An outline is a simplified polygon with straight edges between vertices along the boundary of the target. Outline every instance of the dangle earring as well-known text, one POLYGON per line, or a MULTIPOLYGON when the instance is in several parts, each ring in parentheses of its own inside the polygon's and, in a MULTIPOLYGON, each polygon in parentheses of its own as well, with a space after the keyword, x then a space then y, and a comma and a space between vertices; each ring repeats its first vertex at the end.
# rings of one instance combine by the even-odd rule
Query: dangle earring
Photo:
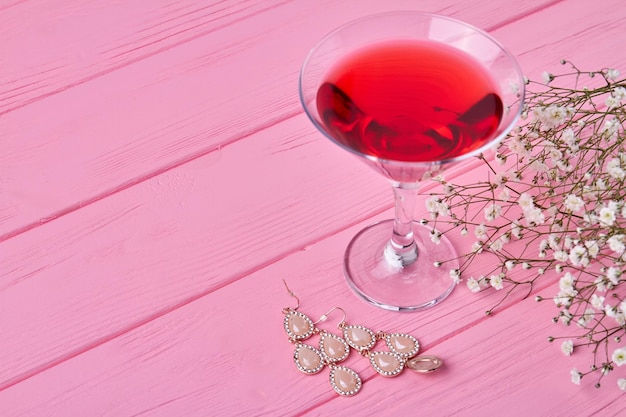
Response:
POLYGON ((307 375, 319 373, 327 365, 330 369, 330 384, 337 394, 348 396, 355 395, 361 389, 362 381, 358 374, 350 368, 338 364, 349 357, 350 348, 357 350, 362 356, 367 357, 375 371, 386 377, 398 376, 406 367, 418 373, 429 373, 439 368, 442 364, 442 359, 430 355, 416 356, 420 347, 418 340, 409 334, 399 333, 375 332, 364 326, 346 324, 346 312, 341 307, 334 307, 314 322, 306 315, 298 311, 300 301, 283 280, 290 295, 296 299, 297 303, 295 307, 287 307, 283 309, 285 330, 291 343, 295 345, 293 358, 296 368, 307 375), (329 314, 339 309, 344 315, 337 327, 341 330, 343 337, 335 335, 325 330, 317 328, 316 324, 327 319, 329 314), (303 343, 306 339, 319 334, 319 348, 303 343), (383 339, 388 350, 372 351, 376 344, 383 339))
MULTIPOLYGON (((318 321, 314 322, 307 316, 297 310, 299 306, 299 299, 286 285, 288 293, 297 300, 296 307, 288 307, 283 309, 285 331, 289 337, 289 341, 295 345, 293 358, 296 368, 307 375, 319 373, 327 365, 330 369, 329 381, 334 391, 343 396, 352 396, 359 392, 363 383, 358 374, 350 368, 337 364, 349 356, 349 345, 345 340, 338 336, 315 327, 316 324, 327 319, 327 315, 337 309, 343 310, 337 307, 332 309, 321 317, 318 321), (320 334, 319 348, 301 342, 316 334, 320 334)), ((345 322, 345 312, 341 323, 345 322)))

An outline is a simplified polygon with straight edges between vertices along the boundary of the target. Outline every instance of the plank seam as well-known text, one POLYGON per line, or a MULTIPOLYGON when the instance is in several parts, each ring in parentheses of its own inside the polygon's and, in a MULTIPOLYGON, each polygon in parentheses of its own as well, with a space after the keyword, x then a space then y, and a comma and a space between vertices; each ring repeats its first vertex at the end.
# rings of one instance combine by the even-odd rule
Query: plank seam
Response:
POLYGON ((179 46, 193 41, 222 29, 227 26, 242 22, 262 13, 266 12, 284 5, 294 0, 286 0, 271 6, 260 10, 252 14, 234 20, 226 24, 223 24, 207 30, 189 38, 181 40, 170 45, 164 46, 154 51, 130 60, 121 64, 112 66, 105 70, 98 72, 74 82, 57 88, 44 94, 30 98, 19 104, 0 111, 0 116, 4 115, 33 103, 38 101, 55 95, 118 70, 179 46))

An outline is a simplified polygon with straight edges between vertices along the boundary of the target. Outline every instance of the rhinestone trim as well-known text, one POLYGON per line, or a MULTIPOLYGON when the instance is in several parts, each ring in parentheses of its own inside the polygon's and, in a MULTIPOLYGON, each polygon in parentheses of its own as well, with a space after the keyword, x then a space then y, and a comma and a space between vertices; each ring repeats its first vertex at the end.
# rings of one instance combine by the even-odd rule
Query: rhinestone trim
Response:
POLYGON ((311 319, 307 316, 295 310, 291 310, 285 314, 284 323, 284 327, 285 331, 290 338, 294 340, 300 340, 305 339, 311 336, 314 332, 315 328, 313 323, 311 319), (289 321, 290 317, 295 316, 293 315, 303 318, 307 323, 309 328, 305 334, 301 335, 297 335, 293 333, 289 325, 289 321))
POLYGON ((418 353, 420 348, 419 343, 417 339, 411 335, 403 333, 393 333, 385 336, 385 340, 386 344, 390 351, 396 354, 405 359, 410 358, 414 356, 418 353), (414 344, 414 348, 410 352, 406 353, 398 352, 395 348, 391 342, 391 337, 402 337, 410 339, 414 344))
POLYGON ((336 363, 340 362, 344 360, 348 357, 350 352, 348 343, 340 337, 322 330, 320 334, 320 338, 319 345, 321 355, 323 359, 330 363, 336 363), (333 358, 327 355, 326 351, 324 346, 327 339, 334 339, 342 343, 344 347, 344 351, 341 357, 337 358, 333 358))
POLYGON ((319 351, 315 347, 304 344, 298 344, 295 349, 293 359, 294 357, 294 362, 297 368, 302 372, 310 375, 318 373, 322 370, 325 364, 319 351), (320 359, 318 366, 312 369, 303 367, 300 363, 299 358, 299 354, 302 349, 307 349, 314 352, 320 359))
POLYGON ((375 333, 371 330, 363 326, 359 325, 348 325, 343 328, 343 334, 344 338, 348 345, 358 351, 367 350, 371 349, 376 343, 377 341, 375 333), (353 340, 348 337, 348 329, 358 329, 362 330, 366 332, 370 335, 371 339, 369 343, 365 346, 360 346, 356 344, 353 340))
POLYGON ((334 391, 340 395, 345 396, 352 396, 358 393, 362 387, 362 383, 361 379, 357 373, 351 369, 344 366, 334 366, 331 370, 329 378, 332 387, 334 391), (334 380, 335 374, 338 369, 343 370, 351 374, 355 377, 357 383, 355 388, 350 391, 346 391, 342 390, 339 386, 337 386, 334 380))
POLYGON ((401 357, 401 356, 394 352, 376 351, 378 352, 371 352, 369 355, 370 362, 373 368, 380 374, 386 377, 392 377, 398 375, 404 368, 405 363, 405 359, 401 357), (389 372, 382 369, 378 365, 375 361, 375 357, 381 355, 388 355, 392 356, 397 359, 399 364, 393 371, 389 372))

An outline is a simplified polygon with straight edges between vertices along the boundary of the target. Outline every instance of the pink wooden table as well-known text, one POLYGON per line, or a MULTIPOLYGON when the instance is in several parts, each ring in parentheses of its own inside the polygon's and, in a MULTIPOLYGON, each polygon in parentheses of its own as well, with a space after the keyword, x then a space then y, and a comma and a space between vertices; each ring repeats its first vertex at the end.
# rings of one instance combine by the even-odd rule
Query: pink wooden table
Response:
MULTIPOLYGON (((483 313, 499 298, 491 292, 474 295, 459 286, 443 304, 423 313, 401 314, 379 310, 359 300, 344 282, 341 263, 346 243, 361 227, 391 215, 391 193, 382 177, 320 136, 302 112, 297 93, 297 74, 307 52, 320 37, 343 22, 378 11, 417 8, 462 19, 491 33, 517 56, 526 74, 535 78, 565 57, 590 70, 608 66, 626 70, 624 0, 421 0, 223 0, 1 0, 0 15, 0 416, 56 416, 405 415, 521 415, 526 416, 625 415, 626 401, 612 378, 599 391, 590 382, 577 386, 570 382, 569 369, 587 363, 584 354, 568 358, 545 339, 555 329, 549 319, 558 312, 552 304, 513 297, 490 319, 483 313), (353 354, 346 362, 363 377, 363 389, 354 397, 339 397, 329 387, 327 370, 316 376, 303 376, 292 364, 293 349, 282 329, 282 308, 293 304, 283 285, 283 277, 302 300, 301 310, 315 318, 337 304, 348 312, 348 320, 376 329, 407 332, 419 338, 424 353, 442 356, 446 366, 432 375, 378 376, 361 356, 353 354)), ((553 279, 535 290, 552 292, 553 279)))

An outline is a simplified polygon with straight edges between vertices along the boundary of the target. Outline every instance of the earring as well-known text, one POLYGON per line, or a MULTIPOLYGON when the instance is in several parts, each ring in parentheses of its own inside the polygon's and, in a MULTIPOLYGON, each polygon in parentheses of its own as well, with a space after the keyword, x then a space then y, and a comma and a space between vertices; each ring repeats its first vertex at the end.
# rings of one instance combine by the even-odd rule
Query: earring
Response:
POLYGON ((332 387, 338 394, 346 396, 355 395, 361 389, 362 381, 358 374, 350 368, 337 364, 348 358, 351 347, 368 359, 376 372, 385 377, 393 377, 399 375, 406 367, 418 373, 430 373, 442 366, 442 359, 430 355, 416 356, 420 347, 418 340, 409 334, 399 333, 375 332, 364 326, 346 324, 346 312, 341 307, 335 307, 314 322, 306 315, 298 311, 300 301, 283 280, 289 294, 297 300, 297 306, 284 308, 284 329, 295 348, 293 359, 298 370, 309 375, 319 373, 327 365, 330 369, 329 381, 332 387), (339 309, 344 315, 337 327, 342 331, 342 337, 316 327, 316 324, 327 319, 329 314, 339 309), (319 333, 319 348, 301 342, 319 333), (372 350, 380 340, 384 340, 387 350, 376 351, 372 350))
POLYGON ((294 363, 297 369, 308 375, 319 373, 326 366, 330 367, 329 381, 334 391, 343 396, 352 396, 360 391, 362 384, 361 379, 357 373, 348 367, 337 364, 348 358, 350 352, 348 343, 340 337, 324 330, 319 329, 314 325, 326 319, 328 314, 338 308, 332 309, 321 317, 318 321, 314 322, 307 316, 297 310, 300 303, 298 297, 286 286, 288 291, 297 301, 296 307, 289 307, 282 309, 285 316, 283 323, 285 331, 289 337, 289 341, 295 345, 295 349, 293 357, 294 363), (320 334, 319 349, 301 342, 316 334, 320 334))

